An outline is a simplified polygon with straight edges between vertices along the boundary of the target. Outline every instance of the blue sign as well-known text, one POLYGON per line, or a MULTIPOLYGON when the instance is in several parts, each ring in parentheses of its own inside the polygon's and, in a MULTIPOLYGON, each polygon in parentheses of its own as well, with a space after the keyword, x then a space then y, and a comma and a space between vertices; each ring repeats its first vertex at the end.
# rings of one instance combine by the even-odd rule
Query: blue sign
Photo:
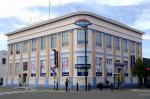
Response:
POLYGON ((76 19, 75 25, 82 26, 80 27, 85 27, 90 25, 92 24, 88 21, 90 20, 84 19, 78 19, 77 21, 76 19))
POLYGON ((102 76, 102 72, 96 72, 96 76, 102 76))
POLYGON ((69 76, 69 72, 62 72, 62 76, 69 76))
MULTIPOLYGON (((75 68, 85 68, 85 64, 75 64, 75 68)), ((91 68, 91 64, 86 64, 86 68, 91 68)))

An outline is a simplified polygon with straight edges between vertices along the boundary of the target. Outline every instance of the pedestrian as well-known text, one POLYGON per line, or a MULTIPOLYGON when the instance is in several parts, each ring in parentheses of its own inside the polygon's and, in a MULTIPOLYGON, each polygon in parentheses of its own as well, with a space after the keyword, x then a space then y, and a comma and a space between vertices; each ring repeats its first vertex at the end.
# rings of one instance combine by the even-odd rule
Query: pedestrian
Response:
POLYGON ((65 87, 66 91, 68 91, 68 87, 69 79, 67 78, 65 82, 65 85, 66 89, 65 87))

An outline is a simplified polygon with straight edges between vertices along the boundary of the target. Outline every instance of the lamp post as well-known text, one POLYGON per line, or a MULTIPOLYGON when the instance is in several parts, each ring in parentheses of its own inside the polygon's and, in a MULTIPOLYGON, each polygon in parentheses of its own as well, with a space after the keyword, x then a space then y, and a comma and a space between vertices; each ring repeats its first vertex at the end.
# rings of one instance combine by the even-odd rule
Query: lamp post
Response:
POLYGON ((91 22, 90 24, 90 21, 86 19, 80 19, 76 20, 74 24, 79 26, 83 28, 84 28, 85 33, 84 31, 85 35, 84 33, 85 43, 85 65, 84 63, 85 69, 85 89, 87 92, 87 30, 88 26, 92 24, 91 22))

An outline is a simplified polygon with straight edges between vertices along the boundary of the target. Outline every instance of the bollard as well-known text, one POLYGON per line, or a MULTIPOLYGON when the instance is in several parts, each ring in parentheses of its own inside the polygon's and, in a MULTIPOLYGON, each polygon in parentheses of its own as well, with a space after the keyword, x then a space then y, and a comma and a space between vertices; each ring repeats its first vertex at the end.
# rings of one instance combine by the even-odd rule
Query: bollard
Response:
POLYGON ((78 84, 77 82, 76 89, 78 93, 78 84))
POLYGON ((112 92, 113 90, 113 83, 112 82, 110 87, 112 92))
POLYGON ((88 83, 88 91, 90 91, 90 83, 88 83))
POLYGON ((56 86, 57 92, 58 90, 58 81, 56 86))

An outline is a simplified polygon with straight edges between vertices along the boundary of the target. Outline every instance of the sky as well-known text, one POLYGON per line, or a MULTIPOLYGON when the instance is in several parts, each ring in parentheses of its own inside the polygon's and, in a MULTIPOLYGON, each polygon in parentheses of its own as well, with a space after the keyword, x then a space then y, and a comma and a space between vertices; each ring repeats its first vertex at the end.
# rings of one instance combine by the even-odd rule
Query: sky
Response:
POLYGON ((1 50, 7 50, 7 38, 4 34, 21 28, 27 26, 46 20, 49 18, 49 3, 50 5, 50 19, 55 18, 72 12, 81 11, 87 11, 95 13, 100 15, 120 22, 142 31, 146 33, 142 36, 143 42, 143 46, 142 44, 143 52, 143 57, 150 58, 150 43, 149 45, 150 39, 150 0, 0 0, 0 46, 1 50))

